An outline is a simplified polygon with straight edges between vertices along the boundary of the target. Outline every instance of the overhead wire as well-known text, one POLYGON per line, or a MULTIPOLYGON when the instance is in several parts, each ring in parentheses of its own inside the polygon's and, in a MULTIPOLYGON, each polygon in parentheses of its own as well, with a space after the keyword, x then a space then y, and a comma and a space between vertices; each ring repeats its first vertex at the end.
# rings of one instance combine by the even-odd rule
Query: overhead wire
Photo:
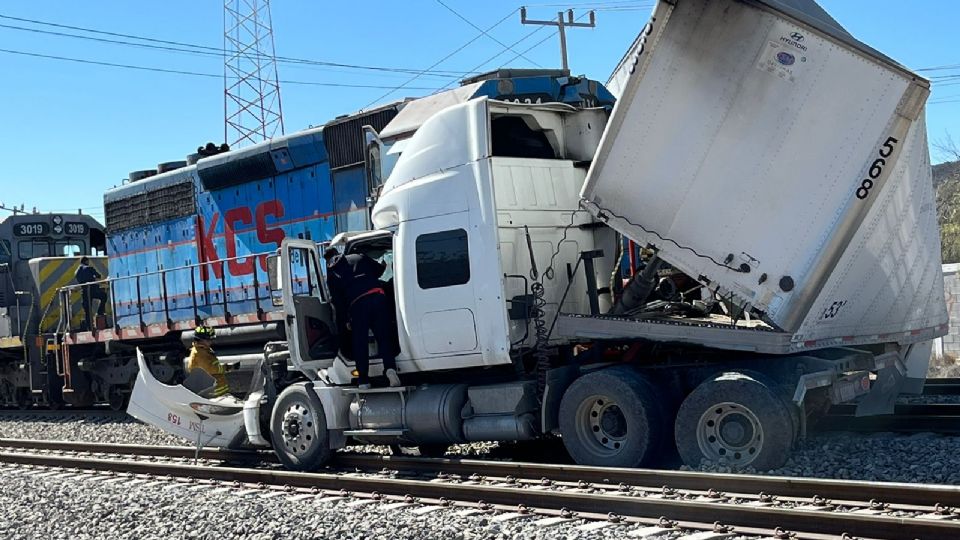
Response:
MULTIPOLYGON (((16 17, 0 14, 0 19, 15 21, 50 27, 148 42, 143 43, 103 38, 11 25, 0 24, 0 27, 21 31, 66 37, 143 48, 221 57, 225 51, 222 47, 217 47, 130 34, 114 32, 92 28, 57 23, 35 19, 16 17)), ((381 66, 333 62, 284 56, 275 56, 276 60, 282 63, 299 64, 405 74, 427 72, 438 75, 461 75, 463 72, 448 70, 437 70, 381 66)), ((260 53, 252 53, 256 56, 265 56, 260 53)))
MULTIPOLYGON (((395 92, 404 88, 410 89, 409 84, 416 80, 422 75, 461 51, 482 37, 485 34, 481 33, 455 49, 437 61, 421 72, 416 74, 403 83, 399 85, 368 103, 364 108, 367 108, 381 101, 395 92)), ((485 30, 488 32, 495 28, 520 10, 516 8, 485 30)), ((468 73, 458 75, 458 79, 468 73)), ((445 87, 443 87, 434 90, 441 90, 445 87)))
MULTIPOLYGON (((434 0, 439 4, 459 18, 501 46, 513 52, 517 52, 512 49, 510 45, 505 44, 487 31, 482 29, 457 11, 441 0, 434 0)), ((539 67, 543 67, 541 65, 530 59, 522 56, 522 53, 518 53, 521 57, 539 67)))
MULTIPOLYGON (((491 57, 485 60, 470 70, 471 72, 475 72, 484 66, 507 52, 507 49, 502 49, 491 57)), ((539 26, 510 45, 515 46, 531 37, 546 28, 546 26, 539 26)), ((441 91, 449 87, 461 79, 457 78, 454 78, 436 91, 441 91)))
MULTIPOLYGON (((202 72, 118 63, 54 55, 0 48, 0 53, 4 53, 16 55, 95 65, 152 72, 174 74, 199 77, 222 79, 223 75, 202 72)), ((280 82, 286 84, 331 87, 356 88, 385 89, 394 87, 385 85, 374 85, 293 80, 281 80, 280 82)), ((408 87, 412 89, 431 91, 437 89, 434 87, 408 87)))

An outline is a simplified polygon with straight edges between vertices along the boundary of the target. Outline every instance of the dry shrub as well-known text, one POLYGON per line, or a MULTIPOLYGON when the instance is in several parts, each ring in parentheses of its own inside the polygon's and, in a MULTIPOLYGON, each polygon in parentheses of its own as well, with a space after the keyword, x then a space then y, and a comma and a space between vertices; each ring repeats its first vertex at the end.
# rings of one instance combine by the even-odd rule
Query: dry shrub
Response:
POLYGON ((928 370, 927 378, 931 378, 956 377, 960 377, 960 364, 956 356, 948 353, 941 355, 933 355, 928 370))

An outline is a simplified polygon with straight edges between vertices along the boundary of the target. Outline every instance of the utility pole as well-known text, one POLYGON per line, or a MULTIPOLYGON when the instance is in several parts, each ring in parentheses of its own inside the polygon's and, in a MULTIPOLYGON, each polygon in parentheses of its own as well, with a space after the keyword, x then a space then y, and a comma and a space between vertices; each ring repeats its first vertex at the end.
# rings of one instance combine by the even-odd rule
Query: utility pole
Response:
POLYGON ((569 8, 566 12, 566 20, 563 11, 558 12, 556 21, 544 20, 531 20, 526 18, 526 6, 521 8, 521 23, 526 24, 558 27, 559 36, 562 61, 562 67, 565 71, 569 69, 568 64, 565 29, 576 27, 594 28, 596 26, 595 21, 595 11, 589 10, 589 23, 585 23, 575 22, 574 17, 573 10, 569 8))
MULTIPOLYGON (((15 205, 11 207, 6 206, 3 202, 0 202, 0 210, 4 210, 12 212, 13 215, 22 214, 26 214, 30 213, 25 210, 25 205, 21 204, 19 210, 15 205)), ((36 209, 34 206, 33 213, 36 213, 36 209)))

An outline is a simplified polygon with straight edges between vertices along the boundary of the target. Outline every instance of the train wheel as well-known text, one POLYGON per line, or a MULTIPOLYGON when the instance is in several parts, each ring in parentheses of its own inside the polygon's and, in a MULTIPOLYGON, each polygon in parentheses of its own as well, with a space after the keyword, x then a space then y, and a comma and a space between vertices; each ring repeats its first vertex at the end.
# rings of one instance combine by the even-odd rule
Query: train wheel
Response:
POLYGON ((16 392, 16 404, 19 410, 25 410, 29 408, 32 404, 31 393, 28 388, 18 388, 16 392))
POLYGON ((332 454, 329 444, 329 435, 322 405, 317 397, 306 389, 305 384, 294 384, 285 389, 278 398, 271 415, 271 438, 274 450, 282 464, 293 470, 306 471, 314 470, 329 460, 332 454))
POLYGON ((124 393, 119 385, 111 385, 108 390, 107 400, 110 408, 114 411, 120 411, 125 410, 128 400, 129 394, 124 393))
POLYGON ((751 467, 758 470, 767 470, 782 466, 788 457, 795 437, 795 422, 785 402, 763 378, 740 372, 726 372, 701 384, 683 401, 677 415, 675 429, 675 438, 678 450, 684 462, 691 467, 699 466, 703 461, 726 464, 736 468, 751 467))
POLYGON ((560 406, 559 424, 563 443, 572 458, 577 464, 634 467, 648 464, 659 455, 667 434, 661 398, 655 386, 644 376, 632 369, 617 367, 587 374, 574 381, 564 394, 560 406))

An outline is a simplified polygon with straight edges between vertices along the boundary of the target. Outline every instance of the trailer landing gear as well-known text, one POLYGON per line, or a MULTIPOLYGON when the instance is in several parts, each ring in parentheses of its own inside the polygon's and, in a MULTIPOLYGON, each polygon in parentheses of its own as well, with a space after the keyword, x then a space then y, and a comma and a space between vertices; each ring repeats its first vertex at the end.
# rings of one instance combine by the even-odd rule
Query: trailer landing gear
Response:
POLYGON ((761 471, 783 466, 789 454, 795 437, 794 420, 785 402, 762 377, 740 372, 727 372, 703 382, 683 401, 678 412, 675 427, 675 440, 681 457, 688 466, 697 467, 704 461, 725 464, 736 468, 751 467, 761 471))
POLYGON ((662 398, 654 386, 644 376, 629 368, 617 367, 587 374, 579 378, 568 388, 561 401, 559 423, 563 443, 577 464, 627 467, 635 467, 649 464, 660 453, 666 433, 662 398))
POLYGON ((271 436, 274 450, 281 462, 290 469, 304 471, 314 470, 329 460, 332 454, 329 444, 329 435, 322 405, 319 400, 308 391, 304 384, 294 384, 285 389, 278 398, 271 415, 271 436))

